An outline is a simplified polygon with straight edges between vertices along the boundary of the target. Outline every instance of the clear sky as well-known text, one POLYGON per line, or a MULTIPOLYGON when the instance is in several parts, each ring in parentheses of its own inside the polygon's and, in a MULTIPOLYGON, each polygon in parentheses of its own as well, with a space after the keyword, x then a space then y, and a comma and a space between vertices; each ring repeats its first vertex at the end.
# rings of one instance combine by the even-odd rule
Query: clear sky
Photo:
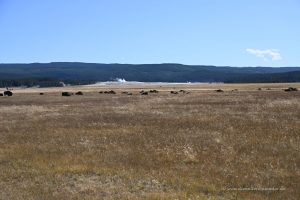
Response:
POLYGON ((42 62, 69 61, 107 63, 172 63, 239 66, 300 66, 300 0, 0 0, 0 63, 19 63, 42 62))

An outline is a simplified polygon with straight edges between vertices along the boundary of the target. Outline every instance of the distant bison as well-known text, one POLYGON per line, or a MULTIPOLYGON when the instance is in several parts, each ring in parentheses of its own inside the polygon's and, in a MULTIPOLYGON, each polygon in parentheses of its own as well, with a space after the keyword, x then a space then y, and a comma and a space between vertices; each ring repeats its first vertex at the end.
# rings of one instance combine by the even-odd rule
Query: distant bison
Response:
POLYGON ((39 93, 39 95, 44 95, 44 93, 39 93))
POLYGON ((0 93, 0 96, 3 96, 3 93, 0 93))
POLYGON ((145 91, 140 94, 142 95, 148 95, 148 92, 145 91))
POLYGON ((62 96, 72 96, 73 94, 74 93, 66 92, 62 92, 62 96))
POLYGON ((148 92, 153 93, 158 93, 158 91, 154 89, 155 90, 151 90, 148 92))
POLYGON ((10 91, 5 91, 4 94, 4 96, 12 96, 14 94, 10 91))
POLYGON ((214 90, 217 92, 225 92, 221 89, 217 89, 219 90, 214 90))
POLYGON ((190 92, 183 90, 178 91, 184 94, 189 94, 190 92))
POLYGON ((108 91, 103 92, 106 94, 116 94, 116 92, 112 90, 108 91))
POLYGON ((178 94, 178 92, 174 91, 170 91, 171 94, 178 94))
POLYGON ((74 94, 76 95, 83 95, 83 92, 79 91, 74 94))
POLYGON ((298 89, 296 88, 290 87, 286 89, 284 89, 284 91, 289 92, 294 91, 298 91, 298 89))

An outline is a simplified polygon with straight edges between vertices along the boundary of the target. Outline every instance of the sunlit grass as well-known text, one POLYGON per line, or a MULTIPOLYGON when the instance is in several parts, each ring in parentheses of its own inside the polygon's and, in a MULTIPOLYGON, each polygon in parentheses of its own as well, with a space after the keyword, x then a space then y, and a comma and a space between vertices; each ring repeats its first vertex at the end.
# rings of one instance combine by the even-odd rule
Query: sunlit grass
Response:
POLYGON ((116 95, 99 94, 96 89, 85 91, 83 96, 61 97, 59 91, 53 89, 41 97, 36 93, 44 89, 22 93, 18 91, 13 97, 0 99, 0 199, 146 199, 295 199, 299 199, 300 125, 300 92, 287 93, 281 90, 287 85, 276 85, 272 91, 258 91, 256 85, 216 85, 215 88, 224 87, 225 93, 217 93, 212 90, 198 90, 194 87, 185 89, 192 93, 171 95, 168 87, 157 88, 161 93, 144 96, 139 95, 137 88, 119 88, 116 95), (228 191, 227 188, 285 188, 285 191, 228 191), (135 94, 131 96, 124 95, 120 91, 130 91, 135 94), (230 91, 237 87, 240 91, 230 91))

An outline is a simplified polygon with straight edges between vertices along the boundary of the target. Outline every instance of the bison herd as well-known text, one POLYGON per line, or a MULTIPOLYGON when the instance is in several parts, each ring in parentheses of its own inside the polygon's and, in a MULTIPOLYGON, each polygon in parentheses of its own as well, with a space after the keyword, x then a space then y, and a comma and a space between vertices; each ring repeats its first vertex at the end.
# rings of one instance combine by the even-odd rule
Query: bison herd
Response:
MULTIPOLYGON (((82 91, 79 91, 75 93, 69 92, 62 92, 61 95, 64 96, 80 95, 84 95, 82 91)), ((160 92, 154 89, 152 90, 146 91, 142 90, 138 93, 141 95, 147 95, 151 93, 155 94, 160 92)), ((189 94, 190 92, 184 90, 181 90, 177 91, 170 91, 170 94, 176 95, 177 94, 189 94)), ((2 92, 1 94, 0 92, 0 96, 13 96, 13 92, 9 90, 2 92)), ((107 91, 101 91, 98 93, 103 94, 117 94, 114 90, 111 90, 107 91)), ((299 89, 292 87, 288 87, 290 88, 284 89, 284 91, 289 92, 299 91, 297 90, 299 89)), ((124 91, 120 93, 126 95, 133 95, 133 93, 125 91, 124 91)), ((225 92, 221 89, 218 89, 214 91, 220 93, 225 92)), ((44 95, 44 93, 42 92, 38 94, 40 95, 44 95)), ((239 90, 235 89, 231 91, 237 91, 239 90)), ((258 90, 262 90, 262 88, 258 88, 258 90)), ((269 88, 267 88, 267 90, 272 90, 269 88)))
MULTIPOLYGON (((141 90, 139 93, 140 95, 144 95, 155 94, 159 93, 159 91, 154 89, 153 90, 145 91, 146 90, 141 90)), ((99 94, 117 94, 117 92, 113 90, 108 90, 110 91, 99 91, 99 94)), ((181 90, 177 92, 176 91, 172 91, 169 93, 174 94, 180 94, 178 93, 187 94, 191 93, 184 90, 181 90)), ((73 94, 75 93, 67 92, 62 92, 62 96, 70 96, 75 95, 73 94)), ((121 94, 128 95, 133 95, 133 93, 132 92, 122 91, 121 94)), ((76 95, 82 95, 84 94, 80 91, 76 93, 75 94, 76 95)))

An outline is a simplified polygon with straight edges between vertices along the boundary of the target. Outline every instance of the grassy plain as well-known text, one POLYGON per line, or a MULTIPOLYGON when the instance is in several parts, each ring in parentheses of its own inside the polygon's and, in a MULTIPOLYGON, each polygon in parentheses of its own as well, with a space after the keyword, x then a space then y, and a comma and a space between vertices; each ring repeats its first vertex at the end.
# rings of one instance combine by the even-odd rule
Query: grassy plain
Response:
POLYGON ((300 92, 285 92, 281 90, 290 86, 300 88, 300 84, 201 84, 197 85, 142 85, 52 88, 15 89, 13 97, 0 97, 0 199, 300 199, 300 92), (65 91, 76 92, 83 91, 83 96, 62 97, 60 92, 65 91), (138 92, 142 90, 157 89, 159 93, 142 96, 138 92), (170 94, 170 90, 182 90, 190 91, 189 94, 170 94), (118 94, 101 94, 97 92, 114 89, 118 94), (120 93, 123 91, 133 92, 132 96, 120 93), (220 88, 225 90, 219 94, 213 90, 220 88))

